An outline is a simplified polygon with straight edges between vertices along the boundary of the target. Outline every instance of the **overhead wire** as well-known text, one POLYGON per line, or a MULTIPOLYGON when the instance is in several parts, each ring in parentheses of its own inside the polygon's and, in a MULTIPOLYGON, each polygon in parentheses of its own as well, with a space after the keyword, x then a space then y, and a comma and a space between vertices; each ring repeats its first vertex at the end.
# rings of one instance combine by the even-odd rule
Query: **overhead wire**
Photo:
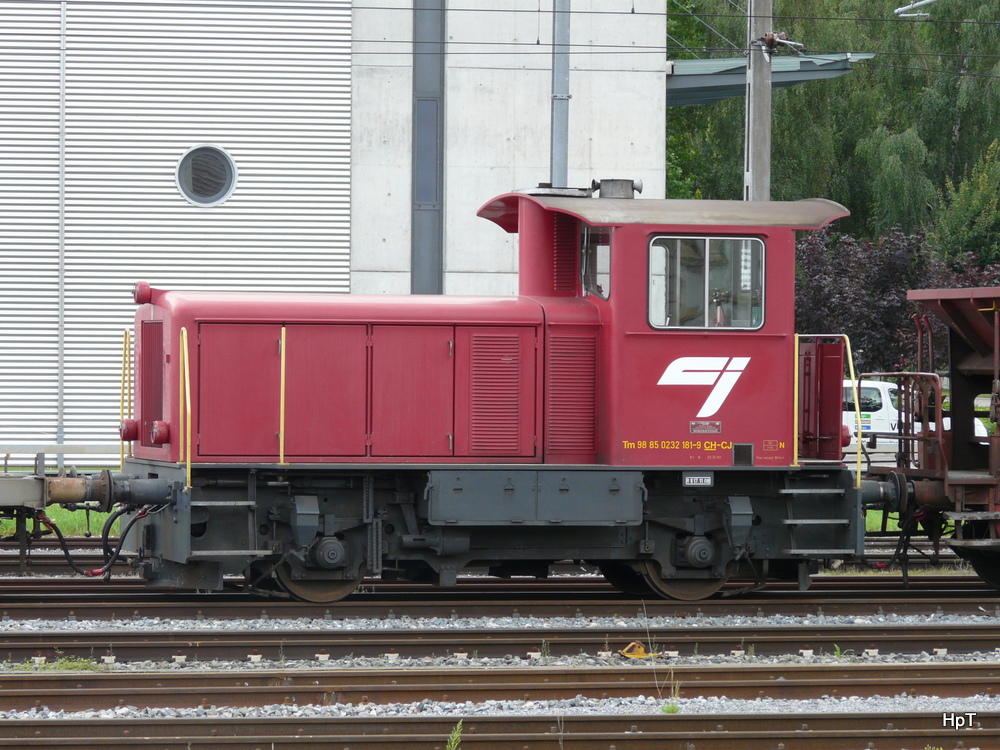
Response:
MULTIPOLYGON (((899 24, 915 24, 943 25, 947 24, 990 27, 1000 25, 1000 21, 982 21, 971 19, 953 19, 931 18, 916 20, 906 18, 888 17, 846 16, 817 16, 782 14, 774 14, 770 17, 776 22, 787 21, 816 21, 882 23, 899 24)), ((746 16, 745 12, 741 14, 715 13, 698 13, 701 18, 716 18, 730 20, 745 20, 746 16)))
MULTIPOLYGON (((983 21, 972 19, 923 18, 918 20, 888 16, 827 16, 784 14, 772 14, 773 21, 818 21, 911 24, 940 24, 994 26, 1000 25, 1000 21, 983 21)), ((669 0, 686 13, 696 19, 735 47, 741 48, 708 23, 706 19, 745 20, 747 11, 732 0, 726 0, 738 13, 722 13, 700 12, 696 14, 677 0, 669 0)), ((540 3, 536 9, 494 7, 490 8, 449 6, 443 13, 520 14, 552 15, 555 11, 550 8, 541 8, 540 3)), ((619 10, 584 9, 574 8, 569 11, 570 16, 638 16, 665 17, 670 15, 666 10, 649 11, 635 10, 633 1, 632 8, 619 10)), ((202 4, 187 2, 167 2, 144 1, 141 6, 144 11, 160 8, 182 8, 189 11, 193 8, 216 9, 217 3, 212 0, 203 0, 202 4)), ((413 12, 409 6, 365 5, 351 4, 351 11, 413 12)), ((328 4, 283 2, 280 6, 287 11, 315 9, 321 7, 328 11, 328 4)), ((121 10, 120 0, 87 0, 86 5, 91 8, 104 6, 121 10)), ((261 5, 226 2, 225 11, 244 10, 262 11, 261 5)), ((66 0, 31 0, 36 5, 48 4, 57 5, 66 0)))
POLYGON ((735 49, 742 50, 744 47, 733 42, 723 34, 705 21, 699 14, 695 14, 689 9, 684 6, 677 0, 669 0, 675 5, 681 8, 690 17, 702 24, 712 32, 725 41, 735 49))
POLYGON ((689 48, 681 42, 672 36, 668 32, 667 39, 674 42, 676 46, 681 48, 690 54, 694 55, 697 58, 701 58, 701 55, 694 51, 689 48))
MULTIPOLYGON (((522 42, 498 42, 492 43, 451 41, 443 44, 449 48, 441 52, 428 52, 423 54, 474 57, 538 55, 551 56, 553 45, 548 43, 522 42), (491 49, 460 49, 462 45, 470 47, 491 47, 491 49)), ((178 60, 187 57, 194 59, 231 55, 236 45, 229 45, 225 49, 213 50, 200 47, 165 48, 161 46, 145 45, 131 45, 114 48, 104 45, 100 46, 73 46, 68 49, 69 54, 78 53, 100 54, 111 57, 144 52, 171 53, 170 59, 178 60)), ((412 56, 411 42, 403 40, 387 42, 383 39, 356 42, 366 44, 406 45, 408 49, 374 49, 345 51, 288 49, 286 59, 324 56, 328 58, 371 55, 386 56, 412 56)), ((668 51, 666 45, 609 45, 573 44, 567 53, 571 56, 592 55, 646 55, 650 54, 663 55, 668 51)), ((19 47, 17 49, 20 55, 32 52, 46 53, 52 50, 46 47, 19 47)), ((257 48, 261 46, 259 41, 241 45, 257 48)), ((212 60, 214 64, 225 61, 212 60)))
POLYGON ((953 71, 912 66, 895 65, 883 63, 877 63, 870 61, 856 61, 870 67, 874 67, 892 69, 909 70, 917 72, 923 72, 947 75, 952 75, 960 77, 970 77, 981 78, 1000 79, 1000 75, 996 74, 969 72, 971 71, 953 71))
MULTIPOLYGON (((166 0, 159 2, 144 0, 141 5, 142 9, 177 8, 187 11, 194 9, 207 9, 218 10, 218 0, 203 0, 199 2, 173 2, 166 0)), ((664 16, 666 11, 636 11, 633 2, 628 10, 573 9, 569 11, 574 15, 608 16, 613 15, 664 16)), ((519 14, 536 13, 534 9, 507 7, 458 7, 449 5, 443 12, 476 13, 498 13, 519 14)), ((412 6, 344 3, 344 9, 371 11, 390 11, 412 13, 412 6)), ((328 12, 332 9, 329 0, 313 2, 291 2, 284 0, 280 4, 281 9, 289 11, 321 9, 328 12)), ((84 4, 89 8, 106 7, 120 11, 122 6, 121 0, 89 0, 77 2, 69 0, 69 5, 84 4)), ((269 13, 269 9, 255 3, 226 2, 224 10, 245 10, 269 13)), ((32 4, 41 5, 59 5, 67 0, 31 0, 32 4)), ((542 8, 541 13, 552 14, 554 10, 542 8)))
MULTIPOLYGON (((446 50, 435 54, 470 57, 480 56, 487 57, 551 55, 552 44, 544 42, 493 42, 452 40, 444 43, 446 50), (490 49, 463 49, 462 47, 487 47, 490 49)), ((571 45, 568 53, 571 57, 585 55, 592 56, 641 55, 668 55, 671 48, 666 45, 607 45, 587 43, 571 45)), ((996 74, 964 70, 956 71, 915 66, 896 65, 868 60, 851 60, 852 64, 891 69, 905 69, 930 73, 985 78, 999 78, 996 74)), ((853 50, 854 53, 901 57, 944 57, 989 60, 1000 60, 1000 54, 929 53, 853 50)), ((107 46, 89 47, 76 45, 70 48, 70 52, 100 52, 110 57, 135 52, 135 46, 112 48, 107 46)), ((709 48, 691 49, 668 34, 667 38, 695 57, 723 55, 732 51, 725 48, 709 48)), ((409 56, 413 53, 410 49, 395 50, 353 50, 350 55, 409 56)), ((230 54, 230 49, 211 50, 191 49, 184 51, 200 58, 214 53, 220 56, 230 54)), ((410 45, 406 40, 354 40, 359 44, 410 45)), ((845 54, 841 51, 828 51, 806 50, 804 57, 845 54)), ((317 49, 313 54, 335 56, 340 53, 317 49)), ((298 49, 291 53, 295 56, 308 56, 310 51, 298 49)), ((43 47, 38 47, 38 51, 48 51, 43 47)), ((17 47, 22 52, 29 48, 17 47)))
MULTIPOLYGON (((951 19, 931 18, 915 21, 911 19, 892 17, 860 17, 781 15, 774 14, 772 18, 774 27, 779 28, 782 22, 803 21, 911 23, 915 22, 988 27, 1000 27, 1000 22, 965 19, 951 19)), ((903 69, 936 74, 985 78, 1000 78, 997 74, 963 70, 959 71, 913 66, 898 65, 868 60, 852 60, 853 64, 862 64, 870 68, 903 69)), ((669 0, 676 6, 684 10, 685 14, 697 20, 729 44, 734 44, 705 19, 710 18, 732 21, 745 19, 745 12, 732 0, 725 1, 740 12, 739 16, 726 13, 695 13, 686 7, 678 0, 669 0)), ((852 50, 852 52, 877 55, 891 55, 899 57, 938 57, 987 60, 1000 59, 1000 55, 981 53, 932 53, 852 50)), ((700 58, 704 55, 727 54, 729 49, 716 47, 710 48, 706 47, 693 50, 668 34, 668 38, 688 53, 700 58)), ((809 49, 806 55, 843 54, 842 50, 828 51, 809 49)))
MULTIPOLYGON (((100 52, 114 54, 175 39, 186 46, 200 42, 219 44, 260 44, 261 40, 248 35, 235 39, 229 34, 186 35, 182 38, 162 35, 138 37, 134 29, 130 29, 128 44, 118 47, 80 45, 78 40, 114 38, 116 34, 89 34, 71 33, 68 38, 72 52, 100 52)), ((553 44, 540 40, 540 32, 534 41, 444 40, 444 53, 453 56, 491 56, 550 55, 553 44)), ((705 19, 714 18, 732 20, 743 18, 744 13, 734 0, 726 0, 740 15, 721 13, 694 13, 677 0, 669 1, 730 46, 693 49, 668 33, 665 38, 689 54, 696 56, 722 54, 743 49, 705 19)), ((897 18, 788 15, 774 15, 775 24, 785 21, 928 23, 1000 26, 1000 22, 965 19, 925 19, 918 21, 897 18)), ((667 45, 596 44, 591 42, 571 44, 569 55, 666 54, 671 48, 667 45)), ((406 39, 355 39, 350 40, 354 45, 383 46, 405 45, 407 49, 316 50, 315 54, 331 55, 410 55, 413 41, 406 39)), ((630 9, 613 10, 575 9, 570 12, 575 16, 666 16, 666 11, 635 11, 634 4, 630 9)), ((446 12, 478 13, 552 14, 552 10, 542 8, 540 0, 537 9, 449 7, 446 12)), ((861 61, 868 66, 987 78, 997 78, 995 74, 964 71, 955 71, 861 61)), ((958 57, 977 59, 1000 59, 1000 55, 953 53, 908 53, 877 50, 868 52, 875 55, 958 57)), ((308 43, 295 49, 294 54, 309 55, 308 42, 327 44, 328 40, 316 39, 312 30, 290 35, 293 40, 298 36, 308 43)), ((412 9, 373 4, 353 6, 355 10, 398 11, 412 9)), ((3 37, 50 36, 55 40, 59 35, 19 30, 5 33, 3 37)), ((143 7, 165 8, 180 7, 191 8, 189 3, 166 2, 144 3, 143 7)), ((87 6, 118 6, 111 0, 96 0, 87 6)), ((44 46, 17 46, 18 51, 49 50, 44 46)), ((315 6, 309 3, 291 4, 290 8, 307 9, 315 6)), ((227 9, 238 8, 260 8, 254 5, 227 5, 227 9)), ((808 50, 809 54, 840 54, 840 51, 822 52, 808 50)), ((213 50, 192 50, 200 55, 211 54, 213 50)), ((218 55, 228 54, 229 50, 220 48, 218 55)), ((61 0, 39 0, 53 3, 61 0)))

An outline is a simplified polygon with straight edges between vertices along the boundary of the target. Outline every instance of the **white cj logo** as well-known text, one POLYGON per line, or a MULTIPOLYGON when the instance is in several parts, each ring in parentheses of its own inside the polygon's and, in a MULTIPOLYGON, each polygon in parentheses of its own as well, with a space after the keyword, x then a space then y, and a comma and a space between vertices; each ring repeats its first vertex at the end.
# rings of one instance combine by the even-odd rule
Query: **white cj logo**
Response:
POLYGON ((695 418, 706 418, 714 415, 721 407, 750 361, 751 357, 683 357, 675 360, 669 364, 658 381, 658 385, 693 385, 714 386, 695 418))

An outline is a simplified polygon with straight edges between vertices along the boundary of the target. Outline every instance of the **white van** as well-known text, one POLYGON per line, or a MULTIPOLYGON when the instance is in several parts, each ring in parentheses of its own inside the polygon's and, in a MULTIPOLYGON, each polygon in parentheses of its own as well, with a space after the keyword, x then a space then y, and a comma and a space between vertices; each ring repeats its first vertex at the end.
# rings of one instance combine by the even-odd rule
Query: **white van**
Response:
MULTIPOLYGON (((894 383, 866 380, 858 383, 858 391, 862 438, 866 440, 863 435, 870 432, 888 433, 897 431, 899 418, 898 409, 898 386, 894 383)), ((843 422, 849 429, 853 439, 846 451, 855 450, 857 445, 857 417, 855 410, 853 381, 844 379, 843 422)), ((877 439, 877 450, 895 450, 898 444, 897 440, 884 436, 877 439)))
MULTIPOLYGON (((862 438, 867 448, 868 442, 864 435, 869 432, 894 433, 898 430, 899 412, 898 384, 888 382, 865 380, 858 383, 859 405, 862 438)), ((852 436, 851 442, 846 451, 856 450, 857 442, 855 435, 857 428, 857 419, 854 406, 853 384, 851 380, 844 380, 843 422, 849 429, 852 436)), ((875 450, 897 450, 898 439, 887 436, 879 436, 875 450)), ((989 433, 981 419, 976 418, 974 432, 975 436, 986 438, 989 433)), ((950 429, 950 418, 944 417, 944 429, 950 429)))

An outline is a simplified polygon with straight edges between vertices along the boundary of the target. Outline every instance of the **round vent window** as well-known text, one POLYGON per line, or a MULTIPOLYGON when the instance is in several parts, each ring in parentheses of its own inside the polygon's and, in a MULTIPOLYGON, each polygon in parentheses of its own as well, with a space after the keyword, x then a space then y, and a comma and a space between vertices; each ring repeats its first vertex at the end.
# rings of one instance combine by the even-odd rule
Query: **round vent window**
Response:
POLYGON ((222 203, 233 193, 237 180, 237 170, 234 162, 227 152, 215 146, 201 145, 188 150, 178 162, 176 173, 177 186, 184 197, 191 203, 201 206, 213 206, 222 203))

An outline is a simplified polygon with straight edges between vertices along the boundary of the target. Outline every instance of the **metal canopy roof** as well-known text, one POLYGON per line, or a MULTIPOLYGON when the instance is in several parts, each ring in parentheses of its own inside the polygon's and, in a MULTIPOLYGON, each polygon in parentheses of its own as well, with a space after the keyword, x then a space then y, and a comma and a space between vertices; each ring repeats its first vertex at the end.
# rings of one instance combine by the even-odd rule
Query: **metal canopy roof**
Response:
MULTIPOLYGON (((667 95, 667 105, 671 107, 710 104, 729 98, 745 95, 746 83, 746 58, 735 58, 669 61, 666 83, 667 95)), ((782 88, 810 81, 834 78, 852 71, 851 63, 870 59, 876 55, 868 53, 840 53, 842 54, 797 56, 786 55, 772 56, 772 88, 782 88)))
POLYGON ((631 224, 694 226, 776 226, 800 229, 819 229, 834 219, 849 215, 849 211, 838 203, 824 199, 808 199, 796 201, 754 201, 582 198, 511 193, 495 198, 480 209, 478 215, 493 221, 510 233, 517 232, 517 216, 521 201, 530 200, 550 210, 572 215, 592 225, 617 226, 631 224))
POLYGON ((935 289, 913 290, 907 293, 907 300, 919 302, 945 323, 963 339, 983 358, 988 371, 992 371, 992 359, 994 348, 994 330, 995 312, 1000 309, 1000 288, 959 288, 957 289, 935 289))

